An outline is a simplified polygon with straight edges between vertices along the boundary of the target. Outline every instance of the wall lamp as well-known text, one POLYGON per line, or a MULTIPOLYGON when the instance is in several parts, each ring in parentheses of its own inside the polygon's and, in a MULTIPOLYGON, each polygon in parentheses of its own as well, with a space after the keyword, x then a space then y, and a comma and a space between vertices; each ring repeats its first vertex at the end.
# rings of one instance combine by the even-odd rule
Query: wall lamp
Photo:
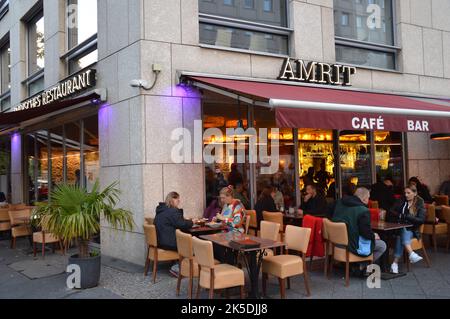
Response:
POLYGON ((158 64, 153 64, 152 66, 152 70, 155 75, 155 79, 151 85, 147 80, 141 79, 136 79, 131 81, 130 84, 131 87, 141 88, 148 91, 153 89, 157 83, 158 77, 162 70, 162 66, 158 64))
POLYGON ((450 133, 435 133, 437 134, 432 134, 431 137, 432 140, 450 140, 450 133))

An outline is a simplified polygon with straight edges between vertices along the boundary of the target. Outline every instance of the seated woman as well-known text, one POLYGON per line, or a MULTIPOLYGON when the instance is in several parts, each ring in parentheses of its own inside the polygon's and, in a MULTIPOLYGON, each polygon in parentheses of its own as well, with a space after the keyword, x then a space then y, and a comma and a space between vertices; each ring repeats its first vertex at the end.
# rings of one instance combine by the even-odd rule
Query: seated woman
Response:
POLYGON ((183 210, 179 208, 180 206, 180 196, 177 192, 172 192, 167 195, 165 203, 160 203, 156 210, 156 216, 154 220, 154 224, 156 228, 157 234, 158 246, 163 249, 168 250, 177 251, 176 236, 176 229, 187 230, 193 227, 194 222, 191 220, 186 220, 183 215, 183 210))
POLYGON ((218 197, 214 199, 213 199, 210 204, 206 209, 204 212, 203 217, 209 221, 212 221, 217 215, 221 213, 223 208, 223 204, 219 197, 218 197))
POLYGON ((244 234, 244 229, 245 211, 244 207, 239 200, 234 199, 233 194, 233 186, 228 186, 230 187, 223 188, 220 193, 220 199, 224 205, 221 214, 216 214, 216 220, 219 221, 225 222, 230 229, 230 231, 236 231, 244 234))
POLYGON ((257 202, 256 201, 255 209, 257 217, 257 221, 258 229, 260 224, 263 219, 263 213, 264 211, 271 212, 277 212, 277 208, 274 200, 275 194, 275 190, 276 189, 271 186, 265 186, 257 202))
POLYGON ((413 251, 411 246, 411 242, 413 238, 419 239, 421 235, 419 231, 420 226, 425 222, 426 211, 424 201, 418 194, 417 188, 413 185, 411 185, 405 188, 405 198, 396 210, 399 222, 400 221, 406 222, 415 225, 410 229, 403 228, 397 238, 396 243, 394 257, 394 261, 391 267, 391 272, 397 274, 398 274, 398 263, 403 254, 403 250, 406 249, 409 255, 409 259, 411 263, 416 263, 422 260, 423 258, 413 251))

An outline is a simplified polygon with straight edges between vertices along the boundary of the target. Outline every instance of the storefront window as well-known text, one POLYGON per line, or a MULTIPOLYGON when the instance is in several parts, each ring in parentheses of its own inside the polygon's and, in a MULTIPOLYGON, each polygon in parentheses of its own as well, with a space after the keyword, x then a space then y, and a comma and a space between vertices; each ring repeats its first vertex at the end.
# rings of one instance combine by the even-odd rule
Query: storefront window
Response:
POLYGON ((333 148, 333 133, 331 130, 309 129, 299 129, 299 156, 300 188, 303 192, 308 184, 317 184, 318 190, 328 197, 335 198, 335 175, 334 171, 335 167, 335 162, 333 148))
POLYGON ((274 112, 266 108, 261 108, 255 107, 254 116, 255 121, 254 125, 257 130, 259 138, 261 135, 261 129, 267 129, 267 139, 263 140, 259 140, 259 145, 264 146, 263 143, 267 143, 267 152, 270 157, 271 161, 267 163, 262 162, 264 153, 259 152, 258 161, 255 172, 256 176, 256 197, 255 202, 259 197, 265 186, 271 186, 275 188, 277 192, 275 199, 275 203, 279 211, 286 210, 297 205, 296 197, 295 166, 295 148, 293 130, 284 128, 279 129, 279 134, 272 133, 271 129, 276 127, 274 112), (269 167, 273 165, 274 160, 278 162, 278 170, 271 174, 264 174, 261 169, 264 167, 269 167), (272 146, 278 147, 278 159, 275 157, 277 154, 271 154, 272 146))
POLYGON ((50 168, 51 166, 51 178, 50 191, 54 190, 58 185, 64 184, 64 178, 63 174, 64 172, 63 167, 64 163, 63 132, 63 127, 51 128, 50 133, 51 159, 50 168))
POLYGON ((397 194, 401 194, 404 185, 403 160, 402 133, 394 132, 375 132, 375 161, 377 180, 381 181, 387 178, 392 178, 394 185, 394 190, 397 194))
POLYGON ((371 151, 370 132, 358 131, 340 131, 340 164, 343 195, 348 195, 353 193, 356 187, 364 187, 368 188, 372 185, 371 156, 371 151))
POLYGON ((80 141, 81 133, 80 129, 81 123, 79 122, 73 122, 65 125, 65 132, 66 140, 65 138, 66 148, 66 180, 67 184, 81 187, 81 169, 80 171, 81 163, 81 145, 80 141))
POLYGON ((92 190, 94 184, 99 177, 100 163, 99 154, 98 121, 98 117, 94 116, 84 120, 84 170, 85 180, 85 186, 88 191, 92 190))
POLYGON ((204 146, 207 150, 211 150, 211 154, 217 157, 216 163, 205 163, 206 195, 206 201, 208 205, 218 196, 221 189, 231 184, 236 188, 242 185, 239 196, 242 196, 243 201, 249 201, 245 205, 250 208, 249 196, 250 184, 250 166, 248 162, 248 156, 245 156, 244 163, 238 161, 239 151, 243 151, 248 155, 248 143, 238 143, 239 136, 226 136, 226 129, 238 127, 239 121, 246 128, 248 124, 247 117, 248 113, 248 109, 246 105, 242 105, 221 103, 204 103, 203 112, 204 129, 219 129, 220 136, 211 134, 204 139, 204 146), (227 145, 233 148, 227 153, 227 145))
POLYGON ((0 202, 3 202, 2 199, 7 200, 5 201, 10 202, 11 194, 11 151, 10 153, 11 147, 10 139, 8 136, 0 137, 0 192, 0 196, 5 198, 1 198, 0 197, 0 202))

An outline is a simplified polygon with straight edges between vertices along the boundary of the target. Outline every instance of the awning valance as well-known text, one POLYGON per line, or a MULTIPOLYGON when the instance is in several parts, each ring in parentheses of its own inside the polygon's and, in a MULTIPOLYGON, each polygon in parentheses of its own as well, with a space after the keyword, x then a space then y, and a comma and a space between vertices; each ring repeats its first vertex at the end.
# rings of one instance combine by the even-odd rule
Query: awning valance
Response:
POLYGON ((446 99, 420 98, 393 94, 365 92, 346 89, 346 90, 334 88, 305 86, 265 82, 250 81, 202 76, 189 76, 190 83, 198 87, 231 96, 236 95, 243 101, 249 101, 275 109, 278 127, 297 128, 316 128, 346 130, 378 130, 408 132, 450 132, 450 101, 446 99))

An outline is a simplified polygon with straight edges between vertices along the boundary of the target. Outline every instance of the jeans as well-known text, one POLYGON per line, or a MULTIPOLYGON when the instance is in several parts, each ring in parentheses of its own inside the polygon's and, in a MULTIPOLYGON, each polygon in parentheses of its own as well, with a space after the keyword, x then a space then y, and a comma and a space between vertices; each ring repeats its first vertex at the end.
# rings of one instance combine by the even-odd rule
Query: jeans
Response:
POLYGON ((385 252, 387 248, 387 247, 386 243, 382 240, 376 240, 373 254, 374 262, 376 262, 385 252))
POLYGON ((404 228, 401 231, 399 236, 397 236, 394 254, 395 259, 396 258, 401 258, 403 254, 404 247, 407 245, 410 245, 413 238, 413 232, 409 231, 404 228))

